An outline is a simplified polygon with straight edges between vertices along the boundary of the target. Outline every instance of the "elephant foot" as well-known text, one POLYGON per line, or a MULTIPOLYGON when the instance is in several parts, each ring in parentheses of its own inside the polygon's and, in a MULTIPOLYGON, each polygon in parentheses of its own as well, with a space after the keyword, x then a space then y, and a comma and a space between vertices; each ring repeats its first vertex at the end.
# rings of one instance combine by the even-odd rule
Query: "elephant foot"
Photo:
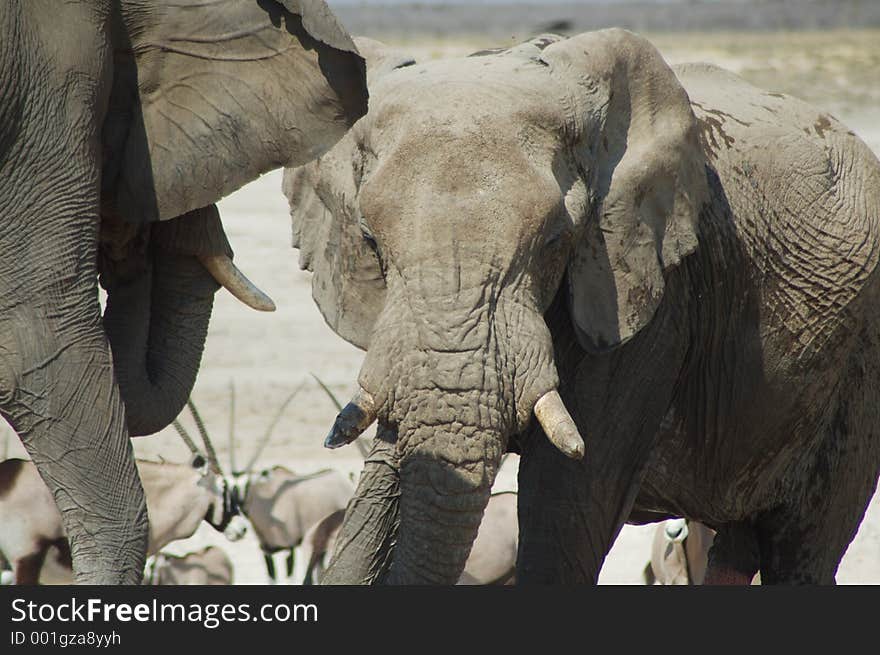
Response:
POLYGON ((748 522, 731 522, 718 528, 708 552, 708 563, 702 585, 750 585, 761 564, 760 551, 756 529, 754 525, 748 522))
POLYGON ((705 585, 732 585, 747 586, 751 584, 755 574, 741 572, 731 567, 721 566, 714 567, 710 566, 707 570, 703 583, 705 585))

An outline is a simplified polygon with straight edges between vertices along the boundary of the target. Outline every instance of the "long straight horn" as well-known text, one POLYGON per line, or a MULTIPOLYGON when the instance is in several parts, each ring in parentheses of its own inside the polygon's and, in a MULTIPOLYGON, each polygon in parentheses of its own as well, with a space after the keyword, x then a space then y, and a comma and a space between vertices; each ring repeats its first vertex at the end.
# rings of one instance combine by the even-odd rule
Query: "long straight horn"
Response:
POLYGON ((324 443, 325 448, 334 449, 348 444, 357 439, 376 420, 377 410, 373 397, 363 388, 359 387, 352 399, 339 413, 324 443))
POLYGON ((194 441, 179 420, 175 419, 172 424, 181 438, 190 450, 193 455, 202 456, 202 455, 194 441))
POLYGON ((270 438, 284 411, 305 385, 305 379, 287 398, 277 411, 275 416, 263 436, 247 465, 244 470, 249 473, 252 470, 263 451, 268 444, 270 438))
POLYGON ((584 442, 573 420, 564 405, 558 393, 555 389, 544 394, 535 404, 534 413, 536 417, 550 441, 564 454, 573 459, 579 460, 583 458, 585 450, 584 442))
POLYGON ((272 299, 255 285, 236 267, 227 255, 205 255, 199 257, 199 260, 217 282, 229 291, 234 297, 255 310, 270 312, 275 311, 276 307, 272 299))
POLYGON ((230 474, 236 474, 235 446, 234 436, 235 418, 235 392, 234 381, 230 379, 230 407, 229 430, 229 450, 230 474))
POLYGON ((205 447, 207 456, 210 463, 217 473, 222 474, 222 470, 216 452, 210 439, 202 419, 191 397, 187 403, 205 447))

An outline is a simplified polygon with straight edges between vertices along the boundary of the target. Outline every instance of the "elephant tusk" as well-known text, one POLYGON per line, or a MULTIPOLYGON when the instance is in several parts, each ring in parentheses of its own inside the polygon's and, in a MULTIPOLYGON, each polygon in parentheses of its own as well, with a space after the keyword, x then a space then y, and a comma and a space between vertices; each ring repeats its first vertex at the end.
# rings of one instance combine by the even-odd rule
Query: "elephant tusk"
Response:
POLYGON ((562 401, 558 393, 555 389, 544 394, 536 403, 534 407, 534 413, 550 441, 564 454, 573 459, 579 460, 583 458, 585 451, 584 442, 574 422, 562 401))
POLYGON ((324 443, 325 448, 334 449, 349 444, 355 440, 376 420, 377 412, 374 399, 367 391, 360 387, 352 399, 339 413, 324 443))
POLYGON ((199 261, 209 271, 216 281, 229 291, 233 296, 255 310, 268 312, 275 311, 276 307, 272 299, 258 288, 237 268, 229 257, 225 255, 204 255, 199 257, 199 261))

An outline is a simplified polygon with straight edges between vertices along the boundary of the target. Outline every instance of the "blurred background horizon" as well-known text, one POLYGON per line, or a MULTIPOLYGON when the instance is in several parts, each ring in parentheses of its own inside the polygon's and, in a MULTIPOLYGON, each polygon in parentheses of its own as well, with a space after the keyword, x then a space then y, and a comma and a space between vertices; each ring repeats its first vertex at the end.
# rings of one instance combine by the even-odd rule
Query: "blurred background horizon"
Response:
POLYGON ((329 5, 352 34, 376 32, 403 33, 408 35, 481 34, 527 37, 544 31, 585 31, 614 26, 640 31, 762 31, 818 30, 880 27, 880 3, 875 0, 582 0, 578 2, 550 0, 328 0, 329 5))

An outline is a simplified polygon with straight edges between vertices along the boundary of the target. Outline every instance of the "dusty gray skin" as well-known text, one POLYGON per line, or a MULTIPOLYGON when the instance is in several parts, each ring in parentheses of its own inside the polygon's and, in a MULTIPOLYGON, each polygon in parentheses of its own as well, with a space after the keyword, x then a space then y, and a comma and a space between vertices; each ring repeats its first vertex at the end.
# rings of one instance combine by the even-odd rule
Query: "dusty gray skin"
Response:
POLYGON ((85 583, 139 583, 147 544, 147 515, 128 436, 158 431, 176 416, 189 394, 199 365, 216 285, 199 260, 231 253, 213 202, 269 169, 307 162, 333 145, 366 109, 364 62, 321 1, 183 2, 8 0, 0 5, 0 307, 0 411, 16 430, 58 503, 70 538, 76 579, 85 583), (98 274, 110 297, 103 318, 98 301, 98 274), (306 5, 304 18, 286 10, 306 5))
POLYGON ((593 582, 622 524, 686 516, 719 531, 709 560, 718 580, 750 577, 759 567, 764 583, 830 583, 876 484, 880 459, 877 321, 880 165, 866 146, 835 119, 790 97, 765 92, 718 68, 695 64, 671 70, 648 42, 624 31, 610 30, 564 39, 550 36, 508 51, 414 65, 374 44, 367 54, 371 112, 325 158, 284 175, 302 265, 314 272, 313 294, 327 321, 342 337, 367 350, 358 403, 375 414, 385 434, 352 502, 325 582, 454 583, 463 569, 502 455, 508 448, 520 451, 518 583, 593 582), (557 388, 587 447, 581 461, 560 454, 531 415, 537 399, 557 388))

